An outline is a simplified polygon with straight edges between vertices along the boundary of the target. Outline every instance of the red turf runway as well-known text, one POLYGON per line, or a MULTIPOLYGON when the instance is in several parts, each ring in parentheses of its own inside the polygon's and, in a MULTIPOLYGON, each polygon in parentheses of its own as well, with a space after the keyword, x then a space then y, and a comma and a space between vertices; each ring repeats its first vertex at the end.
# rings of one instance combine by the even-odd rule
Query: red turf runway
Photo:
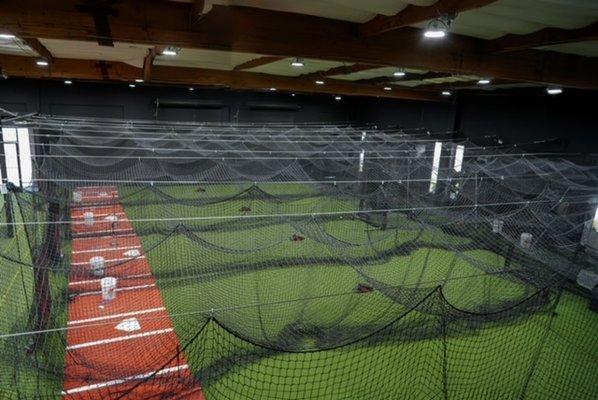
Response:
POLYGON ((205 400, 200 384, 192 375, 185 356, 180 350, 180 345, 150 267, 134 229, 118 199, 118 189, 112 186, 78 188, 81 198, 71 210, 73 241, 69 293, 74 296, 69 305, 65 381, 63 387, 63 398, 68 400, 81 399, 176 399, 205 400), (103 304, 100 281, 101 276, 117 278, 116 299, 103 304), (95 275, 89 259, 99 255, 105 259, 105 270, 103 276, 95 275), (93 213, 93 223, 85 224, 85 213, 93 213))

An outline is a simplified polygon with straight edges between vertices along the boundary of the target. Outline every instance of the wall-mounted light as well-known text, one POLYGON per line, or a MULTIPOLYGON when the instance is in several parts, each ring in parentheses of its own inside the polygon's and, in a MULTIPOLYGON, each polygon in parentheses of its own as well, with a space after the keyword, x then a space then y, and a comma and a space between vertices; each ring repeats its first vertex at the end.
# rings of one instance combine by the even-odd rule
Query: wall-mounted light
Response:
POLYGON ((49 65, 48 61, 41 59, 36 61, 36 65, 40 66, 41 67, 47 67, 49 65))
POLYGON ((304 67, 305 63, 304 63, 303 59, 299 58, 294 58, 291 63, 291 66, 294 67, 299 68, 304 67))

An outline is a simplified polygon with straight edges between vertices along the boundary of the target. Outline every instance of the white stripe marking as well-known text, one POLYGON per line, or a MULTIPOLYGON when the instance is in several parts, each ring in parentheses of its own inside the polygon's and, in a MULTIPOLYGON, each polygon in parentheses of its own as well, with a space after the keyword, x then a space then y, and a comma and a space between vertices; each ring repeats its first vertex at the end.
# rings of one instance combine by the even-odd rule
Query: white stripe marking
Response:
POLYGON ((84 240, 92 240, 95 242, 96 240, 105 239, 114 239, 115 237, 119 238, 124 237, 137 237, 137 235, 133 233, 127 233, 129 234, 116 235, 112 235, 96 236, 92 238, 88 237, 80 238, 76 239, 81 241, 84 240))
POLYGON ((106 387, 113 386, 125 383, 130 381, 141 380, 149 378, 153 376, 160 376, 183 370, 188 369, 188 365, 186 364, 173 367, 165 368, 156 372, 154 371, 145 373, 105 382, 103 382, 62 391, 62 395, 67 395, 100 389, 106 387))
POLYGON ((139 245, 133 245, 131 246, 112 247, 106 248, 90 249, 86 250, 72 251, 72 254, 95 253, 93 252, 96 252, 113 251, 124 250, 136 249, 140 249, 142 247, 139 245))
MULTIPOLYGON (((132 228, 122 228, 122 229, 102 230, 94 231, 90 231, 74 232, 74 236, 81 235, 85 235, 103 233, 129 232, 132 231, 132 228)), ((110 235, 105 235, 108 236, 110 235)))
POLYGON ((136 339, 168 333, 173 332, 174 328, 166 328, 164 329, 156 330, 147 332, 117 337, 95 341, 82 343, 69 346, 66 347, 66 350, 74 350, 101 345, 108 344, 130 340, 136 339))
MULTIPOLYGON (((141 255, 136 257, 116 258, 114 259, 109 259, 103 260, 107 263, 114 262, 118 263, 119 262, 126 261, 130 261, 138 259, 145 259, 146 257, 145 255, 141 255)), ((70 264, 73 266, 89 265, 89 261, 84 261, 86 262, 74 262, 70 264)))
MULTIPOLYGON (((94 222, 117 222, 120 220, 115 221, 103 220, 96 220, 95 218, 101 218, 114 215, 120 216, 125 215, 127 215, 123 212, 108 212, 106 213, 94 213, 93 217, 94 217, 94 222)), ((72 219, 84 219, 84 215, 80 215, 82 216, 72 216, 72 219)))
POLYGON ((109 315, 98 317, 84 319, 71 321, 68 322, 67 325, 72 325, 100 321, 109 319, 140 315, 157 312, 161 311, 165 311, 167 309, 164 307, 158 307, 160 308, 155 308, 143 310, 129 312, 117 314, 109 315))
MULTIPOLYGON (((87 280, 75 281, 69 282, 69 286, 73 286, 85 284, 100 283, 101 279, 93 279, 91 280, 87 280)), ((123 276, 115 277, 121 280, 149 277, 153 275, 150 273, 143 273, 145 274, 140 274, 123 276)))
MULTIPOLYGON (((147 285, 142 285, 126 287, 116 289, 117 292, 126 291, 137 290, 142 289, 151 288, 156 286, 156 284, 145 284, 147 285)), ((88 292, 84 292, 77 295, 79 296, 83 296, 96 295, 101 294, 101 291, 92 291, 88 292)))

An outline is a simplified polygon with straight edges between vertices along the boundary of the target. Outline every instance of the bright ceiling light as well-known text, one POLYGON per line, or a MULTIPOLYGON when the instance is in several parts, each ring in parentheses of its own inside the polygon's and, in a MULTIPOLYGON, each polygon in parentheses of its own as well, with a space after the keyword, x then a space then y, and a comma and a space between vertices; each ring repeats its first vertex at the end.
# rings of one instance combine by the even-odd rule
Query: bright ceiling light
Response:
POLYGON ((406 72, 402 70, 398 70, 393 73, 393 76, 398 77, 402 77, 406 75, 406 72))
POLYGON ((449 30, 452 20, 455 16, 446 16, 444 17, 435 19, 429 22, 425 31, 424 32, 424 37, 434 39, 444 38, 449 30))
POLYGON ((342 100, 342 97, 340 96, 335 96, 335 100, 338 101, 342 100))
POLYGON ((491 83, 491 80, 489 79, 484 78, 479 80, 478 79, 478 84, 482 85, 486 85, 491 83))
POLYGON ((305 66, 303 59, 299 58, 295 58, 291 63, 291 66, 293 67, 300 68, 305 66))
POLYGON ((15 39, 16 37, 16 36, 11 34, 5 33, 1 33, 0 35, 0 39, 9 40, 15 39))
POLYGON ((449 91, 443 91, 440 93, 444 96, 450 96, 453 94, 449 91))
POLYGON ((70 80, 66 80, 63 82, 67 85, 73 84, 72 83, 72 81, 70 80))
POLYGON ((324 85, 325 82, 322 80, 317 80, 314 82, 318 85, 324 85))
POLYGON ((275 92, 276 90, 277 92, 277 88, 272 87, 268 89, 270 90, 269 91, 275 92))
POLYGON ((36 63, 38 66, 45 67, 49 65, 49 63, 45 60, 37 60, 36 63))
POLYGON ((546 90, 549 95, 556 95, 561 94, 563 90, 560 88, 547 88, 546 90))
POLYGON ((134 80, 136 81, 134 82, 138 83, 142 83, 145 81, 142 79, 138 78, 134 80))
POLYGON ((387 86, 383 88, 385 91, 390 91, 393 89, 391 87, 387 86))
POLYGON ((292 93, 291 96, 294 97, 297 95, 294 93, 292 93))
POLYGON ((190 91, 194 91, 194 88, 193 87, 189 87, 188 90, 190 91))
POLYGON ((178 53, 178 49, 171 47, 167 47, 169 48, 164 49, 161 54, 167 56, 176 56, 178 53))
POLYGON ((137 86, 134 84, 129 84, 130 89, 131 88, 135 88, 137 86))

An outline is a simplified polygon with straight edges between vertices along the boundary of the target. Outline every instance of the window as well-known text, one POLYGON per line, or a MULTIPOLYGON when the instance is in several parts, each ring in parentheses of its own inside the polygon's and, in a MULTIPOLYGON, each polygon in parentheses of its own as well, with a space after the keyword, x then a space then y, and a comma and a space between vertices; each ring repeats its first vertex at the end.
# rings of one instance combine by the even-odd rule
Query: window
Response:
POLYGON ((462 145, 457 145, 455 154, 454 167, 453 167, 455 172, 461 172, 464 154, 464 146, 462 145))
POLYGON ((435 191, 438 179, 439 172, 440 160, 442 149, 442 142, 436 142, 435 145, 433 159, 432 169, 429 190, 429 192, 432 193, 435 191))
POLYGON ((32 179, 33 171, 29 132, 29 128, 13 128, 7 127, 2 129, 2 136, 4 143, 4 147, 6 174, 6 181, 25 188, 32 186, 32 179))

